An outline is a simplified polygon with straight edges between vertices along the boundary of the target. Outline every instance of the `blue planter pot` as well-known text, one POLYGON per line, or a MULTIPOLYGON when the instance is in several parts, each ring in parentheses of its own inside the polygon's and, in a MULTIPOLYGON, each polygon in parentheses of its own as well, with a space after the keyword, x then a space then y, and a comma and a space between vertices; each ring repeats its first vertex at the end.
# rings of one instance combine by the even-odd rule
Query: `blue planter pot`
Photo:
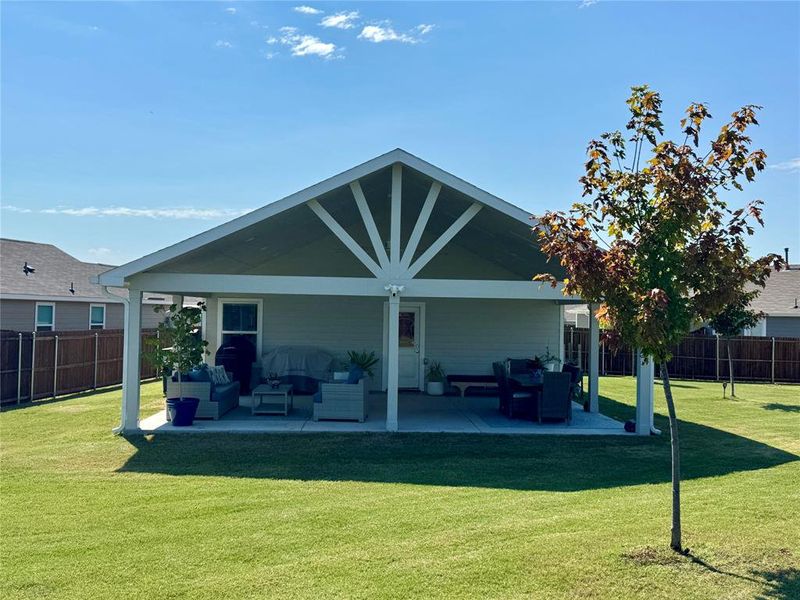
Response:
POLYGON ((172 425, 177 427, 186 426, 192 426, 199 404, 199 398, 170 398, 166 400, 168 421, 171 421, 172 425))

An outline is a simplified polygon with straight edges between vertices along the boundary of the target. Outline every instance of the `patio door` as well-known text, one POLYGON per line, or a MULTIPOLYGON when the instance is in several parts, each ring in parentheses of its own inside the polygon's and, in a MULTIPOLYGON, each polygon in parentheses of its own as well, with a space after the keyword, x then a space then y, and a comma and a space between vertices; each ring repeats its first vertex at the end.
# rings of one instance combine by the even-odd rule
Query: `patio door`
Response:
MULTIPOLYGON (((423 389, 424 385, 424 305, 420 303, 400 303, 399 321, 398 387, 405 389, 423 389)), ((384 348, 388 351, 388 328, 384 326, 384 348)), ((386 372, 384 368, 384 387, 386 379, 386 372)), ((384 357, 388 353, 384 352, 384 357)))

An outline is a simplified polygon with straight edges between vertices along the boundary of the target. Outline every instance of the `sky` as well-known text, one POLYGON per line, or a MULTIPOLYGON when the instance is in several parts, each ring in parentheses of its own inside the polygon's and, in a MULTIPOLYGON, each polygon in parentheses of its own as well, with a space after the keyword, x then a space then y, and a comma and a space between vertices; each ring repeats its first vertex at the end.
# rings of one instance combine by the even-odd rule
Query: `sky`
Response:
POLYGON ((588 141, 605 131, 623 128, 628 118, 625 103, 630 86, 645 83, 662 94, 667 133, 679 138, 677 121, 690 101, 707 102, 713 116, 710 132, 744 103, 763 106, 752 140, 768 154, 768 168, 743 193, 724 197, 737 205, 758 197, 766 202, 766 226, 750 240, 753 255, 792 249, 792 262, 800 262, 800 6, 795 2, 617 2, 585 0, 544 3, 187 2, 1 2, 0 106, 0 234, 4 237, 52 243, 83 260, 117 265, 165 247, 399 147, 533 213, 568 208, 580 198, 579 179, 588 141))

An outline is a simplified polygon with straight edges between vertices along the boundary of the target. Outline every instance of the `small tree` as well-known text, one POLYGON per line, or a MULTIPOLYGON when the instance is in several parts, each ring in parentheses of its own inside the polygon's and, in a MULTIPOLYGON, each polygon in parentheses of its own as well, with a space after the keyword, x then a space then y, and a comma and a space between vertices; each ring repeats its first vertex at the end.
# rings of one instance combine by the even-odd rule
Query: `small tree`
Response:
POLYGON ((206 309, 205 302, 198 302, 197 307, 179 307, 175 304, 170 305, 168 310, 161 306, 154 308, 158 312, 165 312, 166 316, 163 322, 157 328, 158 336, 148 340, 148 349, 144 354, 145 358, 164 375, 170 373, 175 368, 178 372, 179 394, 182 399, 182 374, 187 372, 202 362, 208 342, 199 338, 199 333, 202 322, 202 314, 206 309))
POLYGON ((763 317, 763 313, 752 310, 749 304, 759 295, 760 290, 745 291, 744 289, 739 289, 736 296, 716 316, 711 319, 709 323, 717 333, 726 338, 726 347, 729 375, 729 382, 731 390, 731 396, 735 398, 735 382, 731 348, 731 337, 740 335, 746 329, 755 327, 759 321, 763 317))
MULTIPOLYGON (((564 280, 564 292, 600 305, 596 315, 608 332, 607 339, 639 348, 645 358, 659 363, 669 416, 672 466, 672 515, 671 548, 682 552, 680 508, 680 461, 678 423, 667 368, 671 347, 689 332, 691 323, 712 318, 735 298, 735 292, 748 282, 764 287, 771 265, 780 266, 781 258, 773 254, 754 261, 748 257, 745 236, 753 233, 750 218, 761 224, 761 200, 732 211, 718 195, 718 190, 742 189, 741 178, 751 181, 766 164, 763 150, 749 151, 750 140, 745 131, 756 123, 756 106, 746 106, 735 112, 705 153, 698 153, 701 125, 710 115, 704 104, 691 103, 682 122, 683 143, 657 139, 663 135, 660 95, 644 86, 634 87, 627 102, 631 116, 626 126, 628 139, 618 130, 590 142, 582 182, 585 201, 574 204, 571 213, 549 212, 539 219, 537 228, 543 252, 550 258, 558 258, 569 276, 564 280)), ((558 284, 551 274, 542 274, 534 279, 558 284)))

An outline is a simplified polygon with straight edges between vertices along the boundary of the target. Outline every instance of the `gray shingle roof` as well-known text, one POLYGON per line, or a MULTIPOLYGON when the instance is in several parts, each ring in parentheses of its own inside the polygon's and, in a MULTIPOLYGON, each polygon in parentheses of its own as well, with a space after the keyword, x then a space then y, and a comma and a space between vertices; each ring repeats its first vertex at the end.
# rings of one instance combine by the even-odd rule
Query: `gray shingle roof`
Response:
MULTIPOLYGON (((104 298, 101 286, 88 282, 90 278, 114 267, 110 265, 83 262, 68 254, 53 245, 0 238, 0 289, 3 295, 13 295, 31 297, 104 298), (25 262, 36 271, 27 275, 22 271, 25 262), (75 290, 74 294, 70 292, 71 284, 75 290)), ((109 290, 114 294, 123 297, 127 296, 126 290, 109 290)))
POLYGON ((761 292, 759 296, 751 305, 753 309, 764 313, 769 316, 793 316, 800 317, 800 308, 795 308, 800 300, 800 265, 791 265, 790 269, 772 273, 766 282, 766 286, 761 292))

